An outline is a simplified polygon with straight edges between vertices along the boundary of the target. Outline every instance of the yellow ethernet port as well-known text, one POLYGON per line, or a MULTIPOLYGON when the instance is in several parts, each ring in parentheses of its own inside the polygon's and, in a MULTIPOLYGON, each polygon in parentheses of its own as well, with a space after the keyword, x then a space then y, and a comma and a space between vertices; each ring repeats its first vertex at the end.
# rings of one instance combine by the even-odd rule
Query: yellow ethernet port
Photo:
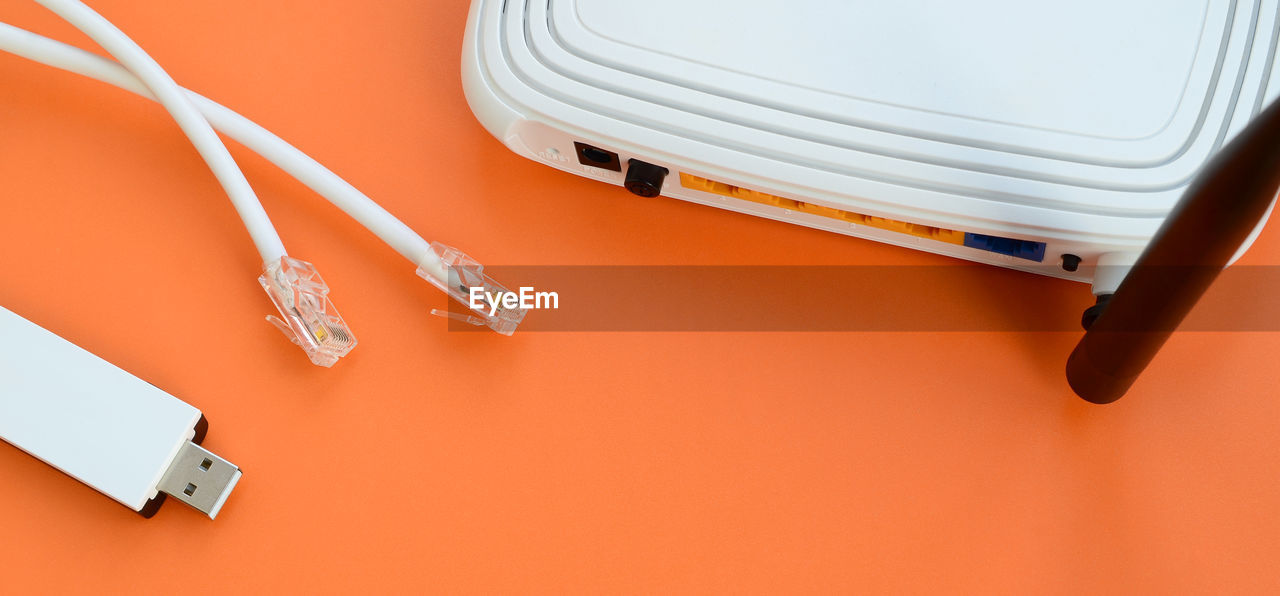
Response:
POLYGON ((743 188, 685 173, 680 174, 681 185, 685 188, 770 206, 779 207, 881 229, 958 245, 965 245, 965 232, 923 225, 867 215, 798 201, 763 192, 743 188))

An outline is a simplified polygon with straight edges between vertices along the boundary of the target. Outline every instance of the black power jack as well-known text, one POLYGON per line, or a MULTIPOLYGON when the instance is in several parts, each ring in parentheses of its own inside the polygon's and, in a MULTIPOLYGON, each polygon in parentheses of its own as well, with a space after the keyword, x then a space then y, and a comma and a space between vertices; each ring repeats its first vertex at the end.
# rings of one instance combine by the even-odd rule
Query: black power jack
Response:
POLYGON ((662 187, 669 170, 665 168, 634 159, 630 159, 628 165, 625 180, 626 189, 636 195, 644 197, 655 197, 661 194, 662 187))

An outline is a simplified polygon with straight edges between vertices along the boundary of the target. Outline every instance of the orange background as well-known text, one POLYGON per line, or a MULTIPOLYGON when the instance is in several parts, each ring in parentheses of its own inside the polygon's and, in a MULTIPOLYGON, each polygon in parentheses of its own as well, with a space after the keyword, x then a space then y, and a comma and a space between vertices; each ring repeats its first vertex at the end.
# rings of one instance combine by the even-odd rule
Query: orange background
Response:
MULTIPOLYGON (((361 345, 331 371, 317 368, 261 318, 273 309, 257 284, 258 255, 212 176, 163 110, 129 93, 5 55, 0 60, 0 303, 201 408, 212 422, 206 445, 244 468, 244 479, 216 523, 172 502, 149 522, 7 445, 0 448, 0 591, 317 591, 580 592, 981 591, 985 592, 1278 591, 1280 543, 1279 333, 1178 334, 1127 398, 1109 407, 1090 406, 1070 395, 1062 370, 1077 333, 525 333, 453 333, 427 311, 448 304, 405 260, 312 193, 237 145, 232 147, 294 254, 317 263, 361 345)), ((98 0, 92 4, 132 36, 182 83, 254 119, 328 165, 429 238, 457 245, 485 263, 515 265, 701 264, 948 264, 948 259, 669 200, 646 200, 518 158, 481 130, 463 100, 458 71, 467 0, 158 2, 98 0)), ((0 19, 91 48, 87 40, 30 2, 4 2, 0 19)), ((1280 265, 1280 234, 1272 225, 1245 262, 1280 265)), ((1044 279, 1070 293, 1056 306, 1082 310, 1090 301, 1085 287, 1044 279)), ((938 299, 968 301, 976 313, 1001 308, 998 300, 963 294, 938 299)), ((999 289, 1007 273, 979 267, 972 272, 999 289)))

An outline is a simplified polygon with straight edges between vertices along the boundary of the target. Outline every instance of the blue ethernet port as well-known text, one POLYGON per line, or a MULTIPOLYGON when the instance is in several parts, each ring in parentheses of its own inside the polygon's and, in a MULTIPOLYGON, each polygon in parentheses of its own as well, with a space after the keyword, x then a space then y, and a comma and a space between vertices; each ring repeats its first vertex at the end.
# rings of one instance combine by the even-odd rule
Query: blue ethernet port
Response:
POLYGON ((978 234, 965 233, 964 246, 1038 262, 1043 262, 1045 256, 1047 243, 978 234))

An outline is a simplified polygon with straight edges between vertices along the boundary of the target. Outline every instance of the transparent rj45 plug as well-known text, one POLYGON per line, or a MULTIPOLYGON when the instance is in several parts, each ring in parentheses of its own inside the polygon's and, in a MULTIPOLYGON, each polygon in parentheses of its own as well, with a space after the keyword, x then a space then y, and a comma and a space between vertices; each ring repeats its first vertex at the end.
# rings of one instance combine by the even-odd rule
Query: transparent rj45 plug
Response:
POLYGON ((511 336, 527 314, 527 309, 515 308, 505 308, 499 303, 495 307, 483 301, 480 307, 472 307, 472 288, 482 288, 485 296, 500 297, 511 292, 507 288, 483 273, 485 267, 458 249, 436 242, 430 244, 431 251, 420 264, 417 274, 445 292, 455 300, 467 308, 466 313, 449 313, 438 311, 432 313, 480 326, 486 326, 503 335, 511 336))
POLYGON ((357 342, 349 328, 328 297, 329 288, 311 263, 286 256, 278 262, 268 264, 259 280, 279 312, 280 316, 268 316, 267 320, 277 327, 294 343, 302 348, 314 364, 330 367, 354 348, 357 342))

